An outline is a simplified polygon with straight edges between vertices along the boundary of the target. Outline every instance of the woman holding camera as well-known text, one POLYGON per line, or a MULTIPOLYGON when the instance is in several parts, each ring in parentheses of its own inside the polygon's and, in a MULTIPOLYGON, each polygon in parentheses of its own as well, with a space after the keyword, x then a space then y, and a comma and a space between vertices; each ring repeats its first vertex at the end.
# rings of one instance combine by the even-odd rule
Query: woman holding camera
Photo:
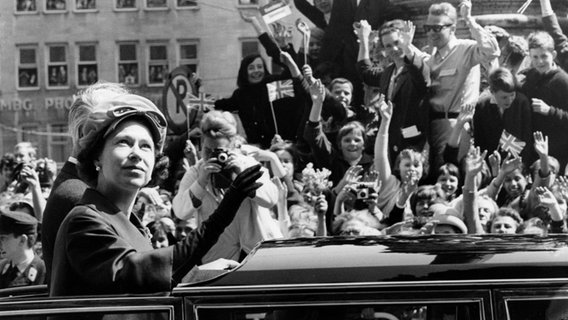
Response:
MULTIPOLYGON (((133 212, 137 194, 150 180, 156 156, 162 149, 166 134, 166 119, 155 105, 149 100, 133 94, 124 94, 100 102, 94 109, 82 129, 83 134, 80 143, 78 172, 89 185, 78 205, 67 215, 60 227, 56 238, 50 292, 51 296, 129 293, 146 293, 168 291, 186 275, 194 266, 198 265, 202 257, 215 243, 219 236, 232 221, 241 202, 248 196, 253 196, 260 184, 256 181, 261 175, 260 166, 253 166, 242 171, 225 191, 224 199, 206 221, 183 240, 172 246, 153 250, 147 230, 133 212)), ((236 262, 220 261, 221 269, 236 266, 236 262)))
MULTIPOLYGON (((202 139, 201 143, 202 147, 201 159, 184 174, 177 193, 173 200, 173 209, 176 216, 181 219, 196 219, 197 227, 203 223, 226 195, 226 187, 235 175, 250 167, 259 164, 254 158, 243 154, 239 147, 242 139, 237 133, 235 118, 229 112, 211 111, 204 116, 201 123, 202 139)), ((263 173, 259 180, 263 185, 257 190, 254 198, 246 199, 241 205, 234 220, 220 237, 218 241, 202 259, 204 263, 220 258, 239 260, 253 248, 259 241, 283 237, 277 222, 271 215, 271 208, 277 204, 278 198, 278 189, 270 179, 267 170, 263 169, 263 173)))

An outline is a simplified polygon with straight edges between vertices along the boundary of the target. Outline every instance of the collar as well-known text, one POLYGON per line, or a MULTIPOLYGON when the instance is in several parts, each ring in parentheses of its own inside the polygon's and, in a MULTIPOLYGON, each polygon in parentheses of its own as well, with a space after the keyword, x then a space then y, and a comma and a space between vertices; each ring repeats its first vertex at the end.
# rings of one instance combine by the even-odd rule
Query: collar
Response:
POLYGON ((449 40, 447 44, 443 47, 439 49, 435 47, 434 47, 432 55, 437 56, 440 60, 444 60, 447 56, 451 50, 452 50, 456 47, 458 40, 455 35, 452 35, 449 40))
POLYGON ((34 255, 33 250, 26 250, 26 259, 23 261, 16 264, 16 268, 17 267, 19 272, 21 273, 25 273, 24 272, 32 262, 35 256, 34 255))
POLYGON ((78 164, 78 160, 74 157, 70 156, 71 157, 68 157, 67 161, 76 165, 78 164))

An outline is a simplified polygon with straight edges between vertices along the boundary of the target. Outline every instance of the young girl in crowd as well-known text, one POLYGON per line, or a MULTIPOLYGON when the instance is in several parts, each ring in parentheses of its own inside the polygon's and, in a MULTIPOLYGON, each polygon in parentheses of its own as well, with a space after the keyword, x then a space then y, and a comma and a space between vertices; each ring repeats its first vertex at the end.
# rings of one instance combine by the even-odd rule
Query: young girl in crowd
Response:
POLYGON ((438 176, 436 184, 439 185, 443 192, 443 197, 445 201, 449 202, 453 200, 461 193, 461 189, 459 184, 461 181, 460 174, 459 170, 457 166, 451 163, 447 163, 438 168, 438 176))
POLYGON ((395 162, 395 173, 391 171, 388 154, 388 130, 393 111, 393 106, 391 102, 386 103, 383 98, 379 100, 379 111, 382 119, 375 143, 375 166, 378 172, 381 185, 379 193, 378 204, 386 219, 396 205, 404 205, 397 202, 404 192, 408 198, 413 192, 405 192, 409 189, 415 189, 419 181, 422 179, 424 172, 427 172, 427 159, 423 154, 411 149, 405 149, 400 152, 395 162))

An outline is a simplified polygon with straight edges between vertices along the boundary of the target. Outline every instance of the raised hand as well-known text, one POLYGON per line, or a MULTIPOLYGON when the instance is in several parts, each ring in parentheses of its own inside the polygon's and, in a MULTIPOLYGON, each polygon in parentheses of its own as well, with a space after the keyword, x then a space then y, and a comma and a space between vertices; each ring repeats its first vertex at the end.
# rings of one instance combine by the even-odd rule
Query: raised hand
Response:
POLYGON ((381 95, 381 97, 378 102, 379 108, 379 112, 383 120, 390 121, 392 118, 393 110, 393 106, 391 102, 390 101, 386 102, 385 103, 384 95, 381 95))
POLYGON ((515 158, 509 153, 508 153, 507 157, 504 159, 501 165, 501 169, 505 175, 506 175, 521 167, 522 162, 522 158, 519 157, 515 158))
POLYGON ((548 137, 543 135, 541 131, 537 131, 533 133, 534 139, 534 146, 535 150, 539 155, 540 156, 548 156, 548 149, 549 151, 548 142, 548 137))
POLYGON ((325 87, 318 78, 310 85, 309 89, 313 104, 314 103, 316 103, 323 104, 323 103, 325 96, 325 87))
POLYGON ((354 25, 354 30, 357 36, 360 41, 368 41, 370 35, 372 31, 372 29, 367 20, 361 20, 355 27, 354 25))
POLYGON ((499 174, 500 170, 501 162, 501 156, 499 152, 495 150, 488 158, 489 167, 490 167, 491 174, 495 177, 499 174))
POLYGON ((558 205, 558 203, 554 195, 547 187, 544 187, 540 186, 542 187, 537 187, 536 190, 537 198, 540 204, 549 208, 551 208, 557 205, 558 205))
POLYGON ((262 183, 256 181, 262 176, 261 165, 259 164, 253 166, 246 169, 239 174, 237 176, 231 184, 228 192, 235 193, 243 197, 247 196, 254 199, 256 192, 258 188, 262 186, 262 183))
POLYGON ((459 5, 460 15, 465 19, 467 20, 472 17, 471 16, 472 4, 471 0, 462 0, 459 5))
POLYGON ((403 28, 400 33, 402 40, 402 45, 407 48, 412 44, 414 37, 416 28, 412 21, 405 21, 403 27, 403 28))
POLYGON ((302 72, 305 78, 309 85, 311 85, 315 82, 315 78, 313 76, 313 72, 311 67, 307 64, 305 64, 302 68, 302 72))
POLYGON ((479 147, 475 147, 477 148, 472 148, 472 149, 469 153, 466 159, 466 174, 470 174, 473 176, 477 175, 481 170, 482 170, 483 166, 484 159, 487 153, 486 149, 482 154, 479 147))

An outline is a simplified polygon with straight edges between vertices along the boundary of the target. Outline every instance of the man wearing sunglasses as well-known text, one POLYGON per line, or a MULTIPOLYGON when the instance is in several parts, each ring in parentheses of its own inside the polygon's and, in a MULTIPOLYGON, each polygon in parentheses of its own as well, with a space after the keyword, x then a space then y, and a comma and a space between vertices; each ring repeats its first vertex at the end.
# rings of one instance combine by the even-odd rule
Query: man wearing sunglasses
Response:
MULTIPOLYGON (((480 76, 480 64, 488 64, 499 57, 500 51, 498 43, 492 35, 477 24, 471 15, 471 9, 472 5, 470 0, 463 0, 460 4, 460 13, 469 29, 474 40, 464 39, 458 39, 455 34, 457 19, 457 9, 447 2, 430 5, 429 13, 424 27, 432 53, 427 54, 410 45, 404 48, 406 56, 418 67, 422 68, 425 79, 429 88, 429 92, 425 100, 425 107, 429 108, 430 122, 430 132, 429 141, 431 149, 431 172, 435 172, 444 163, 443 152, 462 105, 476 104, 479 96, 480 76)), ((461 139, 460 154, 466 155, 468 139, 461 139)), ((413 25, 409 33, 413 34, 413 25)))

